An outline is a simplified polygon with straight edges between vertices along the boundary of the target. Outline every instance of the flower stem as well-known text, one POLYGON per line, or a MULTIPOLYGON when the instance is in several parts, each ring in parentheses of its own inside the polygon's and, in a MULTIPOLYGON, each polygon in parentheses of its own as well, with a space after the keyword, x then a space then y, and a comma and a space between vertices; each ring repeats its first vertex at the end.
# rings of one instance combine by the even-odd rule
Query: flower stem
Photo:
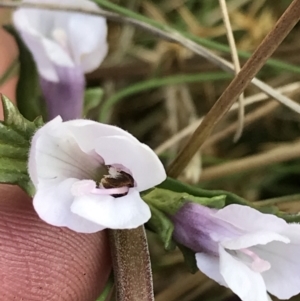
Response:
POLYGON ((114 276, 116 284, 117 296, 117 301, 154 301, 151 266, 146 235, 144 226, 137 227, 139 228, 128 230, 110 230, 110 243, 113 262, 114 276))

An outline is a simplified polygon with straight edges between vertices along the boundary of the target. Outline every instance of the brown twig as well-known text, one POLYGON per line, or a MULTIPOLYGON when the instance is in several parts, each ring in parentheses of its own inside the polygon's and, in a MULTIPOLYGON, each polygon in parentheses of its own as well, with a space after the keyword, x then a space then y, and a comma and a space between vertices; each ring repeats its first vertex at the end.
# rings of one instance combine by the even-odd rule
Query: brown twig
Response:
POLYGON ((256 50, 217 101, 205 117, 203 121, 171 164, 168 170, 168 175, 175 178, 179 176, 190 160, 205 141, 212 131, 217 122, 225 115, 237 98, 245 89, 264 64, 299 20, 300 16, 300 0, 294 0, 278 21, 273 29, 265 38, 256 50))

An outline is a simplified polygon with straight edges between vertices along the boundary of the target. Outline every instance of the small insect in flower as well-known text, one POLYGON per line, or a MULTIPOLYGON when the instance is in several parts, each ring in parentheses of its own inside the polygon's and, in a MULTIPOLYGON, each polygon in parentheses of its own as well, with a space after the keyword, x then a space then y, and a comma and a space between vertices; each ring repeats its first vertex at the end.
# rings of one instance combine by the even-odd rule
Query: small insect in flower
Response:
MULTIPOLYGON (((117 170, 113 167, 108 166, 108 170, 109 174, 104 176, 101 180, 100 183, 104 188, 113 188, 130 187, 134 187, 134 181, 133 177, 129 174, 123 171, 119 171, 117 170)), ((126 195, 126 192, 125 194, 121 194, 113 195, 114 197, 118 197, 126 195)))

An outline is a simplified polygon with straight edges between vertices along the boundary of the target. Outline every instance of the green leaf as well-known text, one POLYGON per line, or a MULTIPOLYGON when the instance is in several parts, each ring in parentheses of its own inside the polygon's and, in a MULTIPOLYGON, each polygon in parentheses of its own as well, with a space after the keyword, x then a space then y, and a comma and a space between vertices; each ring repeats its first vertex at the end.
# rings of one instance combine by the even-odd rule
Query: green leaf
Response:
POLYGON ((167 189, 176 192, 184 192, 194 196, 211 198, 212 197, 220 196, 221 195, 226 196, 225 203, 224 205, 235 204, 248 205, 246 206, 254 207, 252 203, 238 196, 233 193, 221 190, 208 190, 189 185, 181 182, 172 178, 168 177, 164 182, 157 186, 160 188, 167 189))
POLYGON ((19 49, 19 62, 20 66, 19 79, 17 86, 16 96, 17 100, 18 107, 22 115, 29 120, 33 120, 36 116, 41 115, 42 111, 42 106, 39 97, 41 93, 40 92, 39 78, 36 66, 31 53, 23 42, 16 30, 11 26, 4 26, 5 30, 9 33, 15 38, 17 45, 19 49))
POLYGON ((173 215, 187 202, 192 202, 200 204, 204 206, 215 208, 223 208, 225 204, 225 200, 226 196, 224 195, 218 195, 210 197, 195 196, 185 192, 175 192, 170 190, 159 188, 154 188, 148 193, 142 196, 143 200, 149 205, 153 206, 163 212, 169 215, 173 215))
POLYGON ((176 246, 173 240, 172 239, 174 228, 173 224, 169 218, 162 212, 157 209, 153 206, 149 205, 151 212, 151 219, 148 221, 147 226, 148 227, 158 235, 163 243, 166 250, 174 250, 176 246))
POLYGON ((90 110, 94 109, 99 106, 102 100, 104 93, 103 89, 99 87, 95 87, 97 88, 90 88, 85 90, 84 99, 84 116, 86 116, 89 112, 90 110))
POLYGON ((25 119, 14 105, 10 102, 8 98, 2 95, 2 103, 4 114, 4 121, 0 121, 0 183, 14 184, 18 185, 30 195, 33 196, 34 192, 34 188, 27 171, 28 154, 29 152, 31 138, 36 130, 43 124, 41 119, 39 117, 32 122, 25 119))

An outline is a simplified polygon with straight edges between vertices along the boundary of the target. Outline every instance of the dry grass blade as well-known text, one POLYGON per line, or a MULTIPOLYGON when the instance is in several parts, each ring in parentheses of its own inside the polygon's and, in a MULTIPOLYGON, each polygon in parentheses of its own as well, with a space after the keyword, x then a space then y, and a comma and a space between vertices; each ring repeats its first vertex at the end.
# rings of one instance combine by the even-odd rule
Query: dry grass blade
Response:
MULTIPOLYGON (((268 103, 263 105, 247 115, 245 119, 245 126, 250 124, 262 118, 270 113, 276 108, 278 107, 278 103, 272 101, 268 103)), ((204 142, 203 148, 210 146, 214 144, 227 137, 235 131, 238 125, 238 123, 233 123, 232 125, 228 126, 223 130, 213 135, 204 142)))
POLYGON ((297 142, 290 143, 283 146, 280 146, 272 150, 255 155, 247 157, 242 159, 232 160, 228 163, 226 163, 213 167, 208 168, 203 170, 201 177, 201 181, 205 181, 212 180, 233 174, 255 169, 271 165, 276 163, 283 162, 294 159, 300 157, 300 141, 295 141, 297 142))
POLYGON ((300 0, 294 0, 278 21, 273 29, 266 37, 243 67, 237 76, 232 81, 206 116, 203 121, 194 133, 185 146, 175 159, 168 169, 168 175, 172 177, 177 178, 197 151, 202 145, 210 134, 217 122, 226 114, 230 107, 237 98, 244 90, 264 64, 300 19, 300 0))
MULTIPOLYGON (((181 140, 192 134, 203 120, 203 116, 191 124, 180 131, 175 135, 165 141, 155 149, 155 152, 159 155, 161 154, 177 143, 181 140)), ((247 106, 268 99, 268 95, 264 93, 259 93, 252 96, 246 98, 245 101, 244 105, 247 106)), ((299 89, 300 87, 300 82, 295 82, 279 88, 276 90, 280 93, 290 93, 299 89)), ((230 109, 229 111, 232 111, 238 109, 238 105, 234 104, 230 109)))
MULTIPOLYGON (((222 12, 224 27, 225 25, 227 36, 228 41, 231 51, 231 55, 235 70, 235 74, 239 74, 237 73, 241 70, 240 65, 238 54, 234 37, 229 17, 226 2, 226 0, 219 0, 219 4, 222 12)), ((244 123, 244 116, 245 112, 244 103, 244 94, 242 93, 239 97, 238 101, 239 105, 238 116, 238 125, 234 138, 235 143, 241 136, 243 131, 244 123)))

